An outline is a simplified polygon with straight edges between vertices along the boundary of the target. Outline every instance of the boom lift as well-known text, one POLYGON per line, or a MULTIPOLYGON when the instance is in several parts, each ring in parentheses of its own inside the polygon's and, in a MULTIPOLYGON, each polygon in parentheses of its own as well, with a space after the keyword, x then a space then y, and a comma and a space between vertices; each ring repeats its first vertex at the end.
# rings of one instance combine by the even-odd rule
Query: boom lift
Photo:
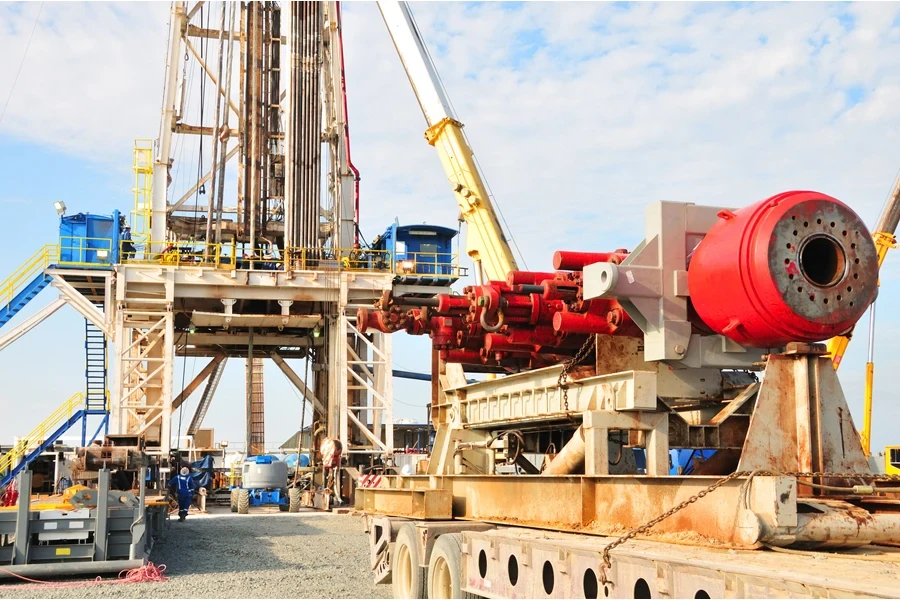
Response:
POLYGON ((859 546, 889 554, 900 541, 900 487, 870 469, 823 341, 847 331, 874 301, 880 252, 859 217, 845 203, 817 192, 787 191, 741 209, 660 201, 648 207, 644 241, 631 251, 556 252, 553 272, 518 271, 477 177, 477 168, 459 168, 461 132, 406 4, 380 2, 382 12, 429 125, 427 140, 454 139, 438 148, 462 209, 474 207, 491 227, 474 240, 503 241, 494 255, 511 257, 507 263, 487 261, 488 252, 469 244, 469 254, 482 259, 486 279, 456 295, 382 303, 357 313, 358 329, 430 336, 437 367, 445 363, 509 373, 508 377, 471 384, 433 376, 432 417, 437 433, 426 475, 389 476, 356 491, 356 506, 366 512, 376 582, 392 582, 395 598, 515 597, 611 597, 894 596, 900 571, 895 561, 856 560, 859 546), (713 454, 689 475, 669 476, 669 448, 685 448, 713 454), (828 570, 821 569, 821 548, 833 549, 828 570))

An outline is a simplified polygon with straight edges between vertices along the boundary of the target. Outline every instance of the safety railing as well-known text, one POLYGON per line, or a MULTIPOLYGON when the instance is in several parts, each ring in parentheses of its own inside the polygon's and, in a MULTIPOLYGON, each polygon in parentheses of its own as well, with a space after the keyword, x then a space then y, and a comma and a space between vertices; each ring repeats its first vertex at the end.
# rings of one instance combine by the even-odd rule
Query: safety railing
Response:
POLYGON ((373 272, 393 272, 393 266, 390 251, 353 248, 303 248, 296 247, 285 250, 286 262, 291 270, 340 271, 373 272))
POLYGON ((10 451, 0 457, 0 474, 7 472, 17 465, 19 460, 27 455, 29 451, 35 448, 45 441, 48 435, 55 431, 63 421, 68 420, 84 407, 84 395, 79 392, 69 398, 29 434, 19 440, 10 451))
POLYGON ((0 305, 6 305, 29 283, 45 269, 59 260, 59 246, 54 244, 47 244, 30 257, 4 281, 0 285, 0 305))
POLYGON ((454 253, 416 252, 398 253, 395 265, 395 274, 402 276, 425 276, 437 278, 455 279, 466 275, 467 267, 461 267, 459 263, 459 255, 454 253))
POLYGON ((112 238, 102 238, 75 236, 61 236, 58 251, 59 258, 57 263, 61 266, 72 267, 86 267, 111 266, 114 261, 114 242, 112 238))
POLYGON ((131 241, 125 240, 121 242, 119 253, 120 262, 131 264, 153 264, 175 266, 195 266, 231 269, 236 268, 236 247, 234 243, 228 244, 208 244, 203 242, 189 241, 176 241, 154 242, 139 245, 131 241), (162 249, 154 253, 153 249, 162 249))
POLYGON ((133 158, 134 186, 132 190, 134 196, 134 207, 132 214, 133 236, 135 243, 144 244, 150 239, 150 224, 152 208, 152 180, 154 167, 153 158, 153 151, 154 141, 150 139, 135 139, 133 158))
POLYGON ((230 466, 229 475, 229 487, 235 487, 235 482, 242 479, 242 475, 241 468, 244 461, 239 461, 233 460, 230 466))

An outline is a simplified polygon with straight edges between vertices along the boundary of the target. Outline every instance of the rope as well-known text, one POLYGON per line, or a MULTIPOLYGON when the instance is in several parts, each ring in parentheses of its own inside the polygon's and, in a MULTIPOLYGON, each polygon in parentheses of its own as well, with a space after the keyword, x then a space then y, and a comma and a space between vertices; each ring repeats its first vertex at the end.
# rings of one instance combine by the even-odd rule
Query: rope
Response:
POLYGON ((150 562, 140 567, 121 571, 116 579, 103 580, 99 575, 95 580, 67 582, 53 582, 29 578, 0 567, 0 571, 28 583, 16 586, 15 589, 57 589, 90 587, 98 585, 148 583, 162 583, 167 581, 168 577, 164 575, 167 566, 162 563, 158 566, 150 562))
POLYGON ((31 43, 43 9, 44 2, 41 3, 36 17, 21 61, 17 71, 11 88, 2 112, 0 115, 0 124, 3 121, 15 89, 30 48, 31 43))

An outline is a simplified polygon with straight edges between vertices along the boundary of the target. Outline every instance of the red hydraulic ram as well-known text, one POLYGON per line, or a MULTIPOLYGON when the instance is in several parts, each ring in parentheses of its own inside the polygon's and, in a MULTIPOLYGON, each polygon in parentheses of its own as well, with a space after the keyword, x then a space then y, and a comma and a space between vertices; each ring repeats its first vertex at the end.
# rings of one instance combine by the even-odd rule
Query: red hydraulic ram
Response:
POLYGON ((720 211, 718 220, 693 252, 688 269, 688 283, 691 301, 698 317, 711 329, 743 345, 755 347, 780 347, 791 341, 816 342, 847 332, 862 315, 876 295, 878 267, 876 250, 871 235, 855 212, 838 200, 817 192, 791 190, 733 212, 720 211))
POLYGON ((515 271, 509 273, 506 281, 492 281, 484 285, 466 287, 461 295, 442 294, 430 300, 382 301, 378 310, 359 309, 356 322, 363 332, 370 329, 386 332, 403 331, 416 335, 428 334, 432 339, 432 345, 445 361, 505 367, 514 370, 552 364, 575 354, 590 336, 595 334, 640 335, 639 330, 616 301, 605 299, 583 300, 582 269, 572 270, 575 266, 603 260, 620 260, 628 254, 607 253, 603 254, 563 253, 579 257, 566 264, 566 269, 558 272, 537 272, 515 271))

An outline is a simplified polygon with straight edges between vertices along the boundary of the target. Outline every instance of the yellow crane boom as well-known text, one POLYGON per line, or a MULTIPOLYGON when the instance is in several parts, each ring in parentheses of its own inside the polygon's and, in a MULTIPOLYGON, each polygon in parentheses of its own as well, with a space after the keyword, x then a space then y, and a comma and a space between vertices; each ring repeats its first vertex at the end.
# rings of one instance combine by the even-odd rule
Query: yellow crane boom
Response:
POLYGON ((457 118, 421 35, 405 2, 378 2, 379 7, 394 44, 427 122, 426 139, 438 152, 442 165, 455 195, 461 214, 467 225, 467 252, 476 264, 476 276, 492 280, 505 279, 508 272, 518 269, 514 256, 499 221, 485 183, 475 160, 473 151, 463 132, 463 123, 457 118))
MULTIPOLYGON (((898 178, 887 201, 874 230, 873 236, 878 256, 878 265, 880 269, 889 250, 896 247, 897 242, 895 232, 900 221, 900 178, 898 178)), ((863 449, 867 456, 871 456, 871 425, 874 373, 874 336, 875 302, 870 306, 868 350, 866 372, 864 402, 863 425, 860 435, 863 449)), ((828 348, 836 371, 839 367, 852 336, 853 330, 846 334, 833 338, 828 343, 828 348)))

